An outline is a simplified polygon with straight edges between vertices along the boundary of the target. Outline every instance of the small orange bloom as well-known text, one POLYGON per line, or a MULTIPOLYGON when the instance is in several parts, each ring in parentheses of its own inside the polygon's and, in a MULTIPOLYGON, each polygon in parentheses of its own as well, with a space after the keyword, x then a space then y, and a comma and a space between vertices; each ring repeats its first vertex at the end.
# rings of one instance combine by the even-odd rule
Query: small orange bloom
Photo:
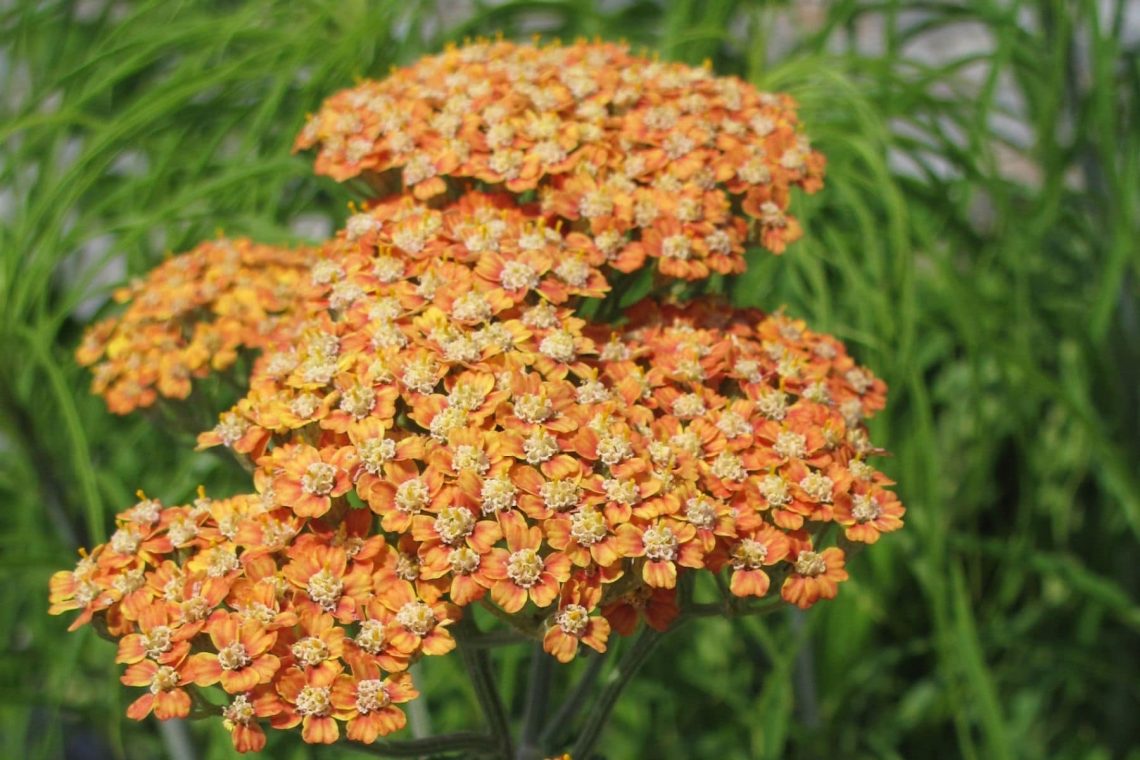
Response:
POLYGON ((793 572, 785 579, 781 592, 783 598, 805 610, 820 599, 831 599, 836 596, 839 583, 848 579, 848 574, 844 567, 844 552, 836 547, 829 547, 820 552, 814 551, 808 542, 799 546, 793 546, 789 560, 793 566, 793 572))
POLYGON ((187 684, 189 680, 181 673, 176 665, 164 665, 148 659, 130 665, 120 680, 125 685, 147 687, 148 692, 137 699, 127 708, 127 716, 136 720, 142 720, 153 711, 156 717, 162 720, 185 717, 189 714, 191 703, 190 695, 181 687, 187 684))
POLYGON ((371 744, 379 737, 388 735, 404 727, 406 723, 406 715, 394 705, 407 702, 419 696, 419 692, 413 687, 411 676, 406 672, 382 678, 381 668, 362 651, 348 657, 351 673, 338 676, 333 686, 332 701, 340 718, 347 720, 346 737, 351 740, 371 744))
POLYGON ((541 529, 537 526, 528 526, 520 513, 509 512, 501 516, 501 520, 508 549, 494 549, 486 558, 487 576, 496 581, 491 590, 492 598, 507 613, 517 612, 526 604, 528 597, 540 608, 549 606, 559 595, 560 585, 569 578, 571 565, 569 558, 560 552, 553 552, 543 558, 539 553, 542 543, 541 529))
POLYGON ((210 686, 220 681, 223 689, 230 694, 241 694, 269 681, 280 666, 279 658, 268 652, 277 639, 277 633, 267 631, 256 621, 243 621, 235 614, 220 613, 213 615, 205 628, 217 653, 202 652, 191 656, 183 670, 185 678, 200 686, 210 686))
POLYGON ((597 606, 601 596, 601 588, 570 581, 563 588, 559 607, 551 622, 543 639, 543 649, 564 664, 571 661, 577 653, 580 642, 600 652, 604 652, 610 631, 610 624, 605 617, 589 615, 597 606))
POLYGON ((278 503, 291 508, 298 515, 304 517, 319 517, 330 510, 333 498, 346 494, 352 486, 344 451, 330 448, 319 450, 304 444, 291 444, 274 450, 269 456, 259 461, 260 466, 269 468, 274 474, 274 493, 278 503))

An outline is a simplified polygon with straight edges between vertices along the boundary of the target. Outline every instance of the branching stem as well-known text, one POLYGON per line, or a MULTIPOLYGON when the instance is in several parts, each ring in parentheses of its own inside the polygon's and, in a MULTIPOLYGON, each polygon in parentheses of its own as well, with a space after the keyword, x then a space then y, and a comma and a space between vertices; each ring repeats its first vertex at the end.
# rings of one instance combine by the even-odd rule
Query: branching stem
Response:
POLYGON ((579 760, 586 760, 590 755, 621 693, 644 663, 663 635, 663 634, 646 625, 631 647, 624 653, 605 688, 599 696, 585 723, 571 752, 571 756, 579 760))

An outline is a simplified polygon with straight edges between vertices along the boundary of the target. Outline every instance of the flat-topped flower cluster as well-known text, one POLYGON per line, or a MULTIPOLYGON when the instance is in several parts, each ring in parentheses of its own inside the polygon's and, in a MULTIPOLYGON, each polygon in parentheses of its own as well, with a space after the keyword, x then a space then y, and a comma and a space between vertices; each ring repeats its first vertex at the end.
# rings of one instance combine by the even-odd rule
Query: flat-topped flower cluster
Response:
POLYGON ((851 359, 841 343, 781 313, 735 310, 710 298, 672 303, 670 281, 742 271, 744 245, 757 242, 777 252, 799 232, 786 210, 789 187, 818 188, 823 161, 797 129, 791 101, 700 70, 636 58, 621 46, 592 44, 541 48, 496 41, 459 48, 334 96, 307 124, 297 144, 318 149, 317 170, 340 180, 362 175, 381 193, 324 246, 292 251, 220 239, 167 262, 127 292, 128 311, 91 330, 79 358, 96 366, 96 388, 117 412, 190 395, 191 380, 232 366, 240 350, 256 352, 245 395, 199 438, 200 448, 226 447, 253 471, 253 493, 168 508, 147 497, 120 515, 113 538, 52 579, 52 612, 74 610, 118 640, 125 684, 146 688, 127 713, 132 717, 220 713, 241 752, 264 747, 264 726, 301 729, 306 742, 372 741, 405 725, 399 704, 417 696, 406 669, 417 658, 454 649, 453 626, 477 603, 562 662, 645 624, 666 631, 685 610, 685 574, 717 573, 730 597, 781 597, 803 608, 833 596, 846 577, 844 548, 900 528, 904 509, 870 460, 876 453, 863 422, 885 404, 885 385, 851 359), (613 323, 585 318, 617 297, 615 283, 652 267, 651 294, 613 323))

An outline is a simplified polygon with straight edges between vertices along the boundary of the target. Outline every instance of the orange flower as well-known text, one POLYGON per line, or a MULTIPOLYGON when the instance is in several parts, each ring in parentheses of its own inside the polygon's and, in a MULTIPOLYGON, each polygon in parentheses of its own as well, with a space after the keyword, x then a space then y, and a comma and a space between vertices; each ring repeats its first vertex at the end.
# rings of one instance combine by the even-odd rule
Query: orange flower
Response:
POLYGON ((564 664, 571 661, 577 653, 580 642, 600 652, 605 652, 611 624, 603 617, 589 615, 597 606, 602 591, 598 588, 569 582, 563 587, 560 604, 543 638, 543 649, 564 664))
POLYGON ((276 728, 291 728, 301 723, 303 740, 308 743, 329 744, 336 742, 339 737, 339 726, 336 720, 347 718, 347 713, 334 705, 332 698, 333 686, 343 669, 338 663, 329 667, 301 669, 297 667, 290 668, 277 678, 275 684, 279 697, 279 710, 271 719, 271 724, 276 728))
POLYGON ((240 753, 263 751, 266 743, 265 732, 256 719, 275 715, 280 709, 279 701, 271 691, 259 690, 249 694, 239 694, 233 697, 232 701, 222 709, 223 724, 230 733, 235 750, 240 753))
POLYGON ((342 547, 316 545, 302 553, 292 551, 292 561, 284 567, 282 573, 286 580, 296 588, 304 592, 304 597, 295 597, 295 605, 329 613, 345 624, 356 619, 357 606, 368 598, 371 591, 371 568, 369 564, 353 562, 350 569, 346 550, 342 547))
POLYGON ((844 551, 835 547, 830 547, 818 552, 812 549, 810 542, 805 541, 793 543, 789 560, 792 564, 793 570, 785 580, 781 592, 783 598, 805 610, 820 599, 833 599, 838 591, 838 583, 848 579, 848 574, 844 567, 844 551))
POLYGON ((412 584, 406 581, 396 580, 385 584, 377 593, 376 600, 392 614, 388 626, 387 635, 394 647, 406 654, 421 652, 428 655, 440 655, 452 650, 456 644, 447 627, 458 618, 458 613, 452 605, 438 601, 429 603, 418 597, 412 584))
POLYGON ((696 530, 692 524, 681 522, 671 518, 663 518, 643 526, 627 523, 617 529, 619 553, 627 557, 645 557, 641 573, 645 583, 656 588, 675 588, 677 576, 677 564, 688 567, 703 567, 703 553, 700 543, 696 542, 696 530))
POLYGON ((120 638, 116 662, 133 664, 149 658, 161 665, 183 662, 190 650, 190 641, 199 631, 199 627, 178 625, 168 604, 154 604, 143 609, 138 619, 138 633, 130 633, 120 638))
POLYGON ((336 624, 336 620, 329 614, 316 612, 310 609, 301 609, 298 614, 298 628, 280 631, 274 651, 281 659, 284 667, 295 667, 305 670, 314 668, 333 669, 339 667, 339 661, 348 647, 346 629, 336 624))
POLYGON ((269 681, 280 666, 279 658, 267 652, 277 639, 277 633, 267 631, 255 621, 242 621, 237 615, 221 613, 213 615, 205 628, 217 653, 202 652, 191 656, 183 670, 184 677, 200 686, 208 686, 220 682, 224 690, 231 694, 243 693, 269 681))
POLYGON ((189 680, 179 670, 177 664, 170 665, 158 663, 148 659, 130 665, 120 680, 124 685, 146 687, 149 691, 131 703, 127 710, 128 717, 137 720, 142 720, 153 711, 156 717, 163 721, 172 718, 186 717, 189 713, 191 704, 190 695, 181 687, 187 684, 189 680))
POLYGON ((680 613, 676 598, 676 590, 672 588, 658 588, 642 585, 603 607, 602 613, 616 631, 623 636, 630 636, 636 628, 639 618, 643 616, 649 626, 659 631, 666 631, 680 613))
POLYGON ((734 595, 743 597, 748 596, 763 597, 769 589, 770 579, 762 568, 780 562, 787 556, 789 549, 788 540, 785 534, 766 524, 757 529, 742 535, 732 545, 728 554, 728 562, 733 569, 730 582, 730 590, 734 595))
POLYGON ((338 676, 333 686, 332 701, 338 715, 347 720, 346 737, 351 740, 371 745, 379 736, 385 736, 404 727, 406 723, 406 715, 394 705, 408 702, 420 695, 414 687, 410 675, 406 672, 383 678, 380 667, 362 652, 348 657, 351 673, 338 676))
POLYGON ((381 526, 385 531, 404 532, 410 528, 414 516, 426 510, 436 511, 449 493, 442 490, 444 481, 442 473, 433 468, 429 468, 421 474, 414 462, 391 462, 385 466, 386 480, 371 482, 369 490, 364 495, 372 511, 382 517, 381 526))
POLYGON ((274 494, 279 504, 290 507, 298 515, 304 517, 318 517, 328 512, 332 504, 332 499, 343 495, 351 489, 352 485, 343 449, 337 450, 330 447, 320 450, 304 444, 291 444, 274 450, 269 456, 259 461, 259 465, 268 469, 274 474, 274 494))
POLYGON ((492 598, 505 612, 512 613, 519 611, 529 599, 541 608, 549 606, 558 596, 561 584, 569 578, 571 563, 565 554, 553 552, 544 557, 539 554, 542 543, 541 528, 527 525, 525 520, 519 513, 504 513, 500 518, 508 549, 494 549, 486 558, 487 576, 496 582, 491 590, 492 598))
POLYGON ((583 506, 567 514, 557 514, 544 521, 543 528, 550 546, 563 553, 577 566, 585 567, 592 561, 603 567, 614 565, 622 556, 618 538, 613 531, 614 527, 603 512, 591 506, 583 506))
POLYGON ((841 495, 837 501, 835 520, 845 528, 844 533, 849 540, 872 544, 877 542, 881 534, 895 531, 902 527, 902 515, 905 514, 905 509, 894 493, 859 482, 852 491, 841 495))

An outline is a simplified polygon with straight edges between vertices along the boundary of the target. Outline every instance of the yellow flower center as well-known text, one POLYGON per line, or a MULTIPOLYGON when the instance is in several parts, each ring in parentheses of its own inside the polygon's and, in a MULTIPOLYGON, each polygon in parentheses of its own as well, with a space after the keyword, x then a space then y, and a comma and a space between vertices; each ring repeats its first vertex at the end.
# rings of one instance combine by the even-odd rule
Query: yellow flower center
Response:
POLYGON ((637 502, 639 494, 639 487, 636 482, 632 480, 607 479, 603 481, 603 487, 607 498, 611 501, 627 505, 631 505, 637 502))
POLYGON ((384 647, 386 640, 385 624, 378 620, 370 619, 361 623, 360 630, 354 640, 358 647, 371 654, 378 654, 384 647))
POLYGON ((343 393, 340 403, 340 409, 359 419, 365 417, 373 408, 375 404, 375 393, 372 388, 364 385, 354 385, 343 393))
POLYGON ((806 439, 804 435, 789 431, 782 431, 778 435, 773 447, 773 451, 780 456, 785 458, 792 459, 802 458, 806 453, 806 439))
POLYGON ((584 508, 570 516, 572 537, 581 545, 590 546, 604 539, 607 533, 607 526, 603 514, 596 509, 584 508))
POLYGON ((662 561, 670 561, 676 558, 678 542, 673 532, 667 525, 655 525, 647 528, 643 535, 643 540, 647 557, 653 560, 662 561))
POLYGON ((727 438, 735 438, 747 435, 752 432, 752 426, 741 416, 733 412, 725 412, 717 422, 717 427, 727 438))
POLYGON ((318 637, 309 636, 299 640, 292 645, 291 652, 302 667, 315 667, 330 658, 330 651, 327 644, 318 637))
POLYGON ((799 554, 794 564, 794 569, 798 574, 809 577, 815 577, 824 573, 827 568, 825 560, 821 554, 813 551, 804 551, 799 554))
POLYGON ((343 590, 343 581, 327 569, 322 569, 310 577, 307 586, 307 592, 311 600, 325 610, 330 612, 336 609, 343 590))
POLYGON ((509 578, 519 586, 525 588, 529 588, 536 584, 544 568, 544 563, 535 550, 527 548, 512 553, 508 560, 507 573, 509 578))
POLYGON ((430 492, 426 484, 418 478, 414 478, 405 481, 398 486, 395 497, 395 503, 398 509, 409 514, 419 513, 427 504, 430 496, 430 492))
POLYGON ((769 506, 778 508, 790 502, 791 498, 787 483, 781 476, 772 474, 767 476, 760 482, 758 490, 768 503, 769 506))
MULTIPOLYGON (((556 265, 555 272, 557 276, 572 287, 583 287, 588 281, 590 270, 588 264, 579 258, 565 258, 556 265)), ((563 160, 564 153, 557 154, 557 161, 563 160)))
POLYGON ((480 557, 475 551, 466 546, 462 546, 451 551, 448 558, 451 569, 454 574, 461 575, 469 575, 477 570, 481 562, 480 557))
POLYGON ((672 258, 680 260, 688 260, 692 254, 692 242, 687 235, 677 234, 664 239, 662 246, 662 255, 666 258, 672 258))
POLYGON ((521 261, 509 261, 504 266, 500 278, 500 282, 505 290, 509 291, 528 290, 536 288, 539 283, 539 276, 532 267, 521 261))
POLYGON ((633 455, 632 443, 622 434, 606 434, 601 437, 597 446, 597 453, 600 460, 607 465, 614 465, 633 455))
POLYGON ((210 605, 202 596, 195 596, 191 598, 183 601, 179 605, 181 615, 183 622, 190 623, 204 619, 210 611, 210 605))
POLYGON ((852 515, 858 523, 863 523, 870 522, 878 518, 882 512, 881 508, 871 495, 857 494, 852 497, 852 515))
POLYGON ((336 467, 328 463, 318 462, 309 465, 301 479, 302 489, 307 493, 319 496, 325 496, 332 492, 335 485, 336 467))
POLYGON ((229 730, 233 730, 234 725, 248 725, 256 716, 254 708, 246 695, 242 694, 235 697, 232 703, 223 709, 223 717, 229 730))
POLYGON ((429 356, 408 363, 405 367, 402 379, 403 383, 411 389, 422 394, 430 394, 433 390, 437 381, 436 375, 437 365, 429 356))
POLYGON ((721 480, 736 481, 736 482, 743 481, 747 476, 747 472, 740 457, 733 453, 728 451, 722 451, 714 461, 711 467, 712 474, 721 480))
POLYGON ((150 693, 154 695, 175 689, 179 684, 180 677, 176 669, 169 666, 164 665, 158 667, 151 680, 149 687, 150 693))
POLYGON ((566 363, 574 361, 577 355, 574 337, 568 332, 564 330, 558 330, 546 336, 539 344, 539 351, 545 356, 558 362, 566 363))
POLYGON ((569 604, 556 615, 556 622, 563 632, 571 636, 577 637, 583 634, 589 623, 589 611, 584 607, 577 604, 569 604))
POLYGON ((701 528, 710 529, 715 525, 716 517, 716 512, 715 508, 708 500, 701 497, 691 497, 686 502, 686 519, 697 527, 701 528))
POLYGON ((554 414, 553 406, 549 399, 535 394, 525 394, 517 399, 514 404, 514 412, 517 417, 525 422, 532 423, 540 423, 550 418, 554 414))
POLYGON ((405 554, 401 553, 397 559, 396 570, 396 575, 404 580, 410 581, 414 581, 418 579, 420 575, 420 566, 418 558, 414 555, 405 554))
POLYGON ((734 569, 757 569, 761 567, 768 554, 768 549, 764 544, 751 539, 744 539, 732 549, 731 560, 734 569))
POLYGON ((832 500, 832 494, 833 482, 831 478, 816 472, 811 472, 800 481, 799 486, 807 495, 811 500, 821 503, 830 503, 832 500))
POLYGON ((367 679, 357 683, 356 690, 356 709, 362 715, 385 708, 391 704, 391 699, 383 682, 378 679, 367 679))
POLYGON ((305 686, 297 695, 295 706, 297 713, 303 716, 312 716, 323 717, 331 711, 331 690, 327 687, 305 686))
POLYGON ((491 514, 512 508, 516 502, 517 489, 510 480, 503 478, 491 478, 484 481, 481 487, 482 510, 483 514, 491 514))
POLYGON ((218 657, 219 663, 224 670, 232 671, 240 669, 249 665, 252 661, 245 646, 240 642, 234 642, 218 650, 218 657))
POLYGON ((216 547, 207 554, 207 561, 206 572, 209 577, 216 578, 222 577, 236 570, 240 569, 241 565, 234 550, 228 547, 216 547))
POLYGON ((572 480, 559 479, 545 482, 540 488, 540 493, 547 507, 556 510, 563 510, 571 508, 578 503, 580 491, 576 482, 572 480))
POLYGON ((493 315, 492 307, 485 297, 475 292, 470 292, 455 300, 452 309, 452 316, 457 320, 465 322, 472 322, 485 321, 493 315))
POLYGON ((529 464, 538 464, 549 459, 560 451, 557 441, 552 434, 543 429, 537 429, 524 441, 523 446, 525 458, 529 464))
POLYGON ((414 634, 422 637, 430 633, 436 624, 436 616, 430 606, 420 601, 413 601, 403 605, 396 615, 396 621, 414 634))
POLYGON ((467 470, 482 474, 489 468, 490 463, 485 453, 478 447, 468 444, 464 444, 456 447, 453 457, 454 470, 458 471, 467 470))
POLYGON ((172 631, 168 626, 162 625, 158 625, 142 635, 142 645, 147 656, 151 658, 155 658, 169 651, 172 646, 172 631))
POLYGON ((469 510, 461 507, 446 507, 439 513, 434 522, 433 526, 443 542, 450 545, 454 544, 472 533, 475 525, 475 519, 469 510))
POLYGON ((128 525, 117 530, 112 536, 110 540, 110 547, 114 552, 125 555, 134 554, 141 543, 142 538, 137 528, 133 525, 128 525))

